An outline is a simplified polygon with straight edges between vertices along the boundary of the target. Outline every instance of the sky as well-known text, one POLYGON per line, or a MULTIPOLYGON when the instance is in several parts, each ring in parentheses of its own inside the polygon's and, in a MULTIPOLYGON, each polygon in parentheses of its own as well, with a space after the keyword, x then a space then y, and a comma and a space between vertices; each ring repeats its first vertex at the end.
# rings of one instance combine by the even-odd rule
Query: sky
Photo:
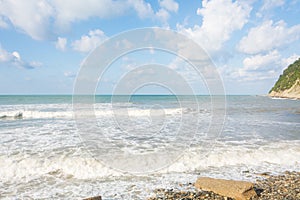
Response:
MULTIPOLYGON (((126 31, 148 27, 159 27, 180 33, 198 43, 207 53, 216 67, 222 79, 226 94, 267 94, 285 68, 300 57, 300 0, 242 0, 238 1, 228 0, 194 0, 188 1, 178 0, 53 0, 0 0, 0 94, 72 94, 75 80, 81 65, 95 48, 111 38, 126 31)), ((156 51, 155 53, 147 51, 148 52, 137 52, 133 55, 128 54, 121 58, 110 67, 103 82, 99 82, 99 93, 109 94, 120 77, 129 70, 146 62, 154 61, 178 70, 184 73, 186 67, 175 56, 156 51)), ((163 91, 156 86, 148 87, 149 93, 159 93, 163 91)), ((185 77, 190 79, 191 73, 185 73, 185 77)), ((197 87, 197 83, 192 87, 197 87)), ((147 88, 143 91, 147 93, 147 88)))

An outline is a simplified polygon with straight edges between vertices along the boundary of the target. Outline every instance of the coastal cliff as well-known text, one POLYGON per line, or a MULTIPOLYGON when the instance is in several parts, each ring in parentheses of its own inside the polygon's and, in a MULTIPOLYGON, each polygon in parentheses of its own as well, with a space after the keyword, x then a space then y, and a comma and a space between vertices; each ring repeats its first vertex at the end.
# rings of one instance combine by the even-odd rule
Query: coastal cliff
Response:
POLYGON ((272 89, 269 92, 268 96, 273 97, 287 98, 300 99, 300 58, 293 63, 294 64, 289 65, 287 69, 285 69, 283 73, 279 78, 272 89))

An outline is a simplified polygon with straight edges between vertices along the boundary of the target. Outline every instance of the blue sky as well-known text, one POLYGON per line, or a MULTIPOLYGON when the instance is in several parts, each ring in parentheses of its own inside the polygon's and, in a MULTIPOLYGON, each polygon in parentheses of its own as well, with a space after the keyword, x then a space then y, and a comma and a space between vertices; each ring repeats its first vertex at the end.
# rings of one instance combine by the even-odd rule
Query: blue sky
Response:
MULTIPOLYGON (((112 36, 133 29, 147 27, 160 27, 176 31, 189 37, 200 44, 209 54, 222 77, 227 94, 266 94, 277 80, 283 69, 300 57, 300 0, 294 0, 287 1, 281 0, 243 0, 239 1, 227 0, 194 1, 172 0, 125 0, 121 1, 103 0, 55 0, 51 1, 45 0, 0 0, 0 94, 72 94, 74 81, 82 62, 93 49, 112 36)), ((102 93, 109 93, 120 73, 120 68, 115 67, 109 73, 105 83, 99 83, 103 89, 102 93)), ((126 57, 118 63, 130 67, 133 63, 138 64, 138 54, 133 57, 126 57)), ((165 56, 166 60, 161 62, 167 65, 173 63, 175 58, 165 56)))

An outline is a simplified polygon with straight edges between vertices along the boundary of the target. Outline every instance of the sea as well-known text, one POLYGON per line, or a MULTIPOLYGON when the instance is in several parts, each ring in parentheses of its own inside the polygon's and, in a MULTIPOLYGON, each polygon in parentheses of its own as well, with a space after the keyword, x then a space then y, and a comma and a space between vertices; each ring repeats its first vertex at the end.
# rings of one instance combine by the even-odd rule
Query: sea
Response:
POLYGON ((300 100, 274 99, 265 96, 227 96, 220 101, 213 101, 211 96, 136 95, 126 97, 122 96, 96 95, 91 103, 93 110, 92 115, 84 116, 85 109, 81 110, 76 107, 73 95, 0 95, 0 199, 80 199, 100 195, 105 199, 146 199, 154 194, 154 190, 159 188, 186 189, 200 176, 253 181, 258 178, 260 173, 280 174, 287 170, 292 171, 300 171, 300 100))

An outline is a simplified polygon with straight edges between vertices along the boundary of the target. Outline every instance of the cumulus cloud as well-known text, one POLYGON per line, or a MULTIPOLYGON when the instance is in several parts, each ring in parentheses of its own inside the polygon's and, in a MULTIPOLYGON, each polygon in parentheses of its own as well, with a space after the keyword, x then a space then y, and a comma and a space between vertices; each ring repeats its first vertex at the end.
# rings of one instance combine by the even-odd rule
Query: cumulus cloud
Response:
POLYGON ((152 7, 150 3, 148 3, 143 0, 128 0, 127 3, 128 3, 128 7, 132 7, 140 18, 142 19, 149 18, 155 19, 161 22, 165 25, 170 17, 170 12, 177 12, 179 8, 179 4, 173 0, 159 0, 159 4, 160 8, 155 12, 152 7))
POLYGON ((56 25, 60 28, 68 27, 73 22, 82 20, 86 20, 91 17, 108 18, 122 15, 126 11, 131 8, 131 3, 124 1, 104 0, 98 1, 100 0, 84 0, 86 1, 78 0, 63 0, 65 1, 57 0, 52 1, 52 5, 56 11, 54 15, 56 25))
POLYGON ((248 57, 243 60, 243 67, 238 70, 238 74, 243 80, 250 81, 261 80, 270 79, 276 77, 278 73, 280 73, 282 65, 281 58, 281 56, 278 51, 273 51, 266 54, 260 54, 248 57))
POLYGON ((51 5, 45 0, 39 0, 17 1, 12 1, 4 0, 0 2, 1 6, 0 7, 0 15, 4 16, 17 28, 23 31, 34 39, 39 40, 43 39, 48 37, 49 31, 48 27, 49 23, 49 18, 53 13, 53 9, 51 5))
POLYGON ((42 65, 42 63, 35 61, 27 62, 23 60, 22 59, 19 53, 20 52, 15 51, 11 53, 7 51, 0 46, 0 65, 8 66, 12 66, 20 68, 32 69, 34 68, 41 67, 42 65))
POLYGON ((55 47, 60 50, 64 51, 66 48, 67 43, 67 39, 66 38, 58 37, 58 38, 55 44, 55 47))
POLYGON ((154 12, 150 4, 142 0, 128 0, 129 5, 134 8, 135 12, 136 11, 138 16, 143 19, 146 18, 154 16, 154 12))
POLYGON ((267 20, 260 25, 256 27, 250 29, 247 36, 242 38, 238 45, 238 50, 244 53, 251 54, 255 54, 269 51, 282 46, 292 43, 300 38, 300 25, 296 25, 291 27, 287 27, 286 23, 282 20, 275 23, 271 20, 267 20))
POLYGON ((81 38, 81 39, 74 41, 72 44, 74 50, 77 51, 81 52, 86 53, 94 49, 95 48, 107 38, 107 37, 104 33, 104 32, 98 29, 94 30, 89 31, 88 35, 83 35, 81 38))
POLYGON ((243 64, 244 66, 243 70, 246 71, 264 70, 271 69, 277 69, 275 68, 281 65, 280 60, 281 56, 277 50, 276 50, 264 55, 260 54, 248 57, 243 60, 243 64))
POLYGON ((157 18, 158 19, 164 23, 165 24, 166 24, 170 16, 169 12, 164 9, 161 9, 155 13, 155 15, 157 18))
POLYGON ((177 12, 179 8, 179 4, 173 0, 159 0, 159 3, 160 7, 164 8, 169 11, 173 12, 177 12))
POLYGON ((155 11, 154 17, 163 23, 164 26, 168 27, 168 25, 167 21, 169 20, 170 16, 170 12, 177 12, 179 7, 179 4, 176 2, 172 0, 159 0, 160 9, 156 12, 155 11))
POLYGON ((300 57, 300 56, 295 54, 286 58, 282 57, 282 55, 276 50, 264 54, 260 54, 254 55, 247 57, 243 60, 243 66, 239 68, 232 68, 228 66, 221 68, 222 74, 224 74, 227 78, 232 79, 237 79, 241 81, 253 81, 277 78, 287 66, 291 64, 300 57))
POLYGON ((177 12, 179 8, 179 4, 173 0, 160 0, 158 10, 154 11, 150 3, 149 3, 144 0, 101 0, 103 1, 95 0, 88 0, 84 1, 80 0, 55 0, 51 1, 45 0, 29 0, 25 1, 17 0, 0 0, 0 28, 7 28, 10 23, 19 30, 25 33, 36 40, 54 39, 58 34, 69 30, 72 24, 72 23, 89 19, 90 18, 95 17, 103 19, 125 15, 127 13, 131 11, 135 12, 138 17, 142 19, 151 18, 159 21, 166 25, 167 21, 170 17, 170 12, 177 12))
MULTIPOLYGON (((132 9, 141 18, 154 18, 156 17, 151 5, 143 0, 129 0, 125 1, 119 0, 88 0, 84 1, 80 0, 55 0, 51 1, 45 0, 29 0, 25 1, 19 0, 0 0, 0 27, 4 28, 8 25, 4 19, 7 19, 13 26, 37 40, 42 40, 51 38, 58 33, 67 30, 73 22, 86 20, 92 17, 104 18, 108 18, 123 15, 132 9)), ((174 5, 169 2, 162 4, 170 9, 175 9, 174 5)))
POLYGON ((250 5, 237 1, 233 2, 230 0, 212 0, 210 1, 206 0, 202 0, 202 8, 198 8, 197 14, 203 17, 203 21, 201 26, 197 25, 191 28, 186 28, 180 25, 177 25, 177 29, 182 33, 192 38, 201 45, 208 51, 211 53, 215 52, 221 49, 223 44, 230 39, 232 33, 237 30, 242 29, 245 24, 247 23, 251 9, 250 5))

